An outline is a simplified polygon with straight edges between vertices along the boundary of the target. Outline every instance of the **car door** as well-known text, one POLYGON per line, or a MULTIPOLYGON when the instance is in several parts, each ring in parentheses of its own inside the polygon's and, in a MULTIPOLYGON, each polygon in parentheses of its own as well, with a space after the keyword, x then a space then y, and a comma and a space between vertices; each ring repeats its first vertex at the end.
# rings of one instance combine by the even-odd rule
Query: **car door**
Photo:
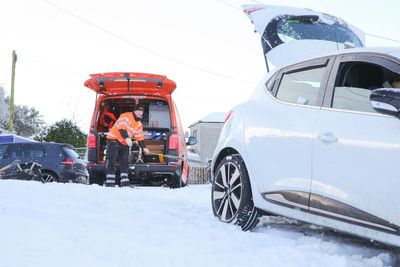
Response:
POLYGON ((399 190, 400 186, 399 165, 398 160, 400 156, 400 119, 376 113, 372 108, 369 102, 369 96, 373 88, 381 87, 387 77, 396 72, 400 72, 400 63, 378 54, 359 54, 339 56, 335 62, 324 101, 324 106, 319 113, 315 129, 313 151, 313 170, 311 190, 310 210, 334 218, 394 233, 400 224, 400 197, 399 190))
POLYGON ((282 197, 296 196, 296 202, 290 203, 296 206, 308 207, 311 179, 311 168, 312 136, 315 123, 322 102, 324 90, 331 64, 329 58, 322 58, 286 68, 276 76, 276 81, 269 81, 267 87, 271 84, 275 84, 270 92, 265 88, 265 96, 249 106, 245 121, 245 136, 248 155, 252 171, 260 190, 266 198, 275 201, 282 202, 282 197))

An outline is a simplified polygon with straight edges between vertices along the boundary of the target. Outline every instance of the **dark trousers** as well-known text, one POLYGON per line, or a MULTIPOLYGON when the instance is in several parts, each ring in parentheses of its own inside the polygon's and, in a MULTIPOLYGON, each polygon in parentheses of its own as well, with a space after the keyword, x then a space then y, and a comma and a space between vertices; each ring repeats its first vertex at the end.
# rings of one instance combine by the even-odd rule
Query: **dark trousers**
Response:
POLYGON ((117 141, 111 140, 107 140, 106 149, 106 182, 109 181, 114 180, 115 182, 115 164, 118 159, 120 166, 120 168, 121 178, 123 174, 127 176, 128 172, 128 164, 129 148, 127 145, 123 145, 121 144, 117 141))

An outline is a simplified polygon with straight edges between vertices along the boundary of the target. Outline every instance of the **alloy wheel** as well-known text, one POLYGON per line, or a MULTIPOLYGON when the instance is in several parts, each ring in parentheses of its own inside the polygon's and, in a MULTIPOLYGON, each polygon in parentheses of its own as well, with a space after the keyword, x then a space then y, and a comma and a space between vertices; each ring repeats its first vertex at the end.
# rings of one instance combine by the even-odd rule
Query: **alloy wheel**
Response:
POLYGON ((213 183, 212 192, 212 196, 214 211, 220 220, 224 222, 231 222, 236 216, 237 212, 238 212, 242 197, 242 180, 241 173, 239 168, 234 162, 228 161, 223 164, 218 170, 217 174, 213 183))
POLYGON ((48 173, 43 173, 42 178, 43 183, 56 182, 56 180, 54 176, 48 173))

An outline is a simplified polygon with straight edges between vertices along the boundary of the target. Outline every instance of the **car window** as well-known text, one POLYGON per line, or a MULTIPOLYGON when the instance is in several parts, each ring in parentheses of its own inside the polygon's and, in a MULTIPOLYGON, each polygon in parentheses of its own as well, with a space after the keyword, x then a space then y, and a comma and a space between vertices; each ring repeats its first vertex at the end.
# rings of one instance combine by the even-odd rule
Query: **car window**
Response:
POLYGON ((285 102, 315 106, 318 105, 318 98, 320 86, 325 73, 326 67, 320 67, 309 69, 286 73, 283 76, 277 92, 276 98, 285 102))
POLYGON ((343 62, 339 67, 338 74, 335 83, 334 91, 331 108, 356 111, 376 113, 376 112, 372 107, 369 100, 371 93, 373 89, 385 87, 385 81, 390 76, 392 72, 384 67, 379 65, 362 62, 343 62))
POLYGON ((363 45, 358 37, 357 37, 352 30, 345 26, 338 23, 330 24, 321 22, 316 16, 302 16, 301 19, 297 18, 292 18, 282 19, 278 21, 277 28, 277 32, 280 39, 284 42, 288 42, 294 40, 310 39, 331 41, 341 43, 350 42, 356 47, 362 47, 363 45))
POLYGON ((19 159, 24 157, 25 151, 23 149, 23 145, 21 144, 13 144, 12 146, 11 144, 7 152, 4 156, 6 158, 15 159, 19 159))
POLYGON ((170 129, 171 125, 171 121, 170 112, 167 102, 161 101, 151 101, 149 105, 148 116, 149 118, 147 127, 158 128, 166 128, 170 129))
POLYGON ((76 158, 80 158, 80 157, 75 150, 67 146, 63 146, 62 149, 66 155, 67 157, 76 158))
POLYGON ((9 145, 2 144, 4 145, 0 145, 0 159, 3 159, 3 155, 4 155, 6 150, 8 146, 9 145))
POLYGON ((27 145, 27 155, 24 156, 30 158, 35 158, 37 159, 45 157, 45 151, 42 145, 38 144, 33 144, 31 145, 27 145))

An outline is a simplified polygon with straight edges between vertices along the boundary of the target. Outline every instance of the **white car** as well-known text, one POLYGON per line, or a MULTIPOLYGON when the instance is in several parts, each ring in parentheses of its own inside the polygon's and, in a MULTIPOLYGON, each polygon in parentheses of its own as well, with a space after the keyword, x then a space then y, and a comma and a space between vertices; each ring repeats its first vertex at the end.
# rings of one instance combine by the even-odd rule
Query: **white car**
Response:
MULTIPOLYGON (((275 52, 273 47, 266 54, 266 61, 276 67, 266 74, 250 99, 232 109, 222 130, 214 155, 212 165, 212 207, 215 216, 223 222, 236 224, 246 231, 256 226, 259 216, 263 214, 276 214, 319 225, 400 247, 400 122, 399 118, 400 100, 400 91, 385 88, 391 78, 400 74, 400 48, 359 48, 343 49, 322 55, 313 50, 307 54, 310 59, 287 64, 288 60, 279 61, 279 57, 274 57, 275 61, 271 63, 269 53, 275 52)), ((257 11, 274 23, 280 15, 268 16, 263 5, 245 6, 245 10, 266 42, 270 42, 264 32, 269 24, 264 22, 264 28, 258 28, 257 11)), ((342 44, 356 40, 355 44, 363 46, 362 38, 353 38, 358 35, 343 23, 344 30, 348 30, 349 40, 343 39, 342 44)), ((306 15, 299 20, 290 17, 291 10, 287 10, 286 22, 294 23, 307 21, 306 15)), ((293 55, 303 49, 308 50, 308 45, 300 46, 295 50, 288 50, 281 55, 293 55)), ((306 10, 308 16, 314 16, 311 23, 321 23, 320 15, 310 14, 314 11, 306 10)), ((314 47, 330 41, 314 42, 314 47)), ((304 41, 292 41, 291 47, 304 41)))

